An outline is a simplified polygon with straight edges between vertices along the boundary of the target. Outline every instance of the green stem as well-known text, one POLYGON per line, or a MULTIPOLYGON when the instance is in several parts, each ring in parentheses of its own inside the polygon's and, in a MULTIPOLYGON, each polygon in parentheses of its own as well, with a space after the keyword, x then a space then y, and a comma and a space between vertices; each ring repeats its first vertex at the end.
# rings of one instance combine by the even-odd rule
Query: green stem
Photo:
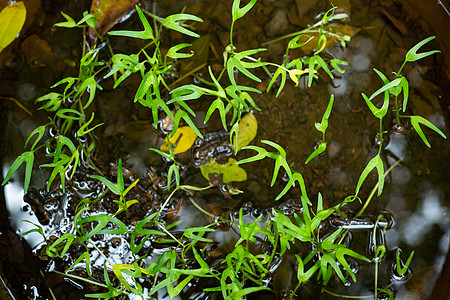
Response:
POLYGON ((323 288, 323 291, 335 297, 343 298, 354 299, 365 299, 372 298, 372 296, 354 296, 338 294, 330 291, 325 288, 323 288))
POLYGON ((182 248, 186 247, 173 235, 163 226, 160 224, 158 224, 158 227, 160 227, 162 231, 163 231, 179 244, 182 248))
POLYGON ((235 20, 233 20, 231 24, 230 31, 230 54, 232 55, 234 54, 233 35, 233 31, 235 20))
POLYGON ((382 149, 383 139, 383 133, 382 122, 382 118, 380 118, 379 129, 379 135, 380 141, 379 141, 380 143, 378 153, 379 156, 380 154, 382 149))
POLYGON ((396 115, 397 125, 401 125, 399 115, 398 99, 398 95, 395 96, 395 101, 396 115))
POLYGON ((401 72, 407 61, 405 60, 401 66, 398 72, 396 73, 398 74, 397 77, 398 78, 401 72))
POLYGON ((88 283, 93 284, 98 286, 103 287, 108 289, 108 286, 104 284, 91 280, 78 276, 61 272, 57 271, 58 270, 53 270, 52 272, 60 275, 74 279, 80 280, 88 283))
POLYGON ((378 261, 375 261, 375 271, 374 288, 375 288, 374 293, 374 300, 377 300, 377 293, 378 277, 378 261))

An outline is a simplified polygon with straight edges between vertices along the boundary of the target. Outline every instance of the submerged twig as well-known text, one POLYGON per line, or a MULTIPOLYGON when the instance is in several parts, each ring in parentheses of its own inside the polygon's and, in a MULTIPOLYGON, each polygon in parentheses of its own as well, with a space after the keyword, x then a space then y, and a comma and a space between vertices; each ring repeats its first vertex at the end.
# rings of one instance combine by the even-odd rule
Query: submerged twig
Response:
POLYGON ((8 100, 13 102, 19 107, 23 110, 29 115, 32 116, 32 114, 25 106, 21 104, 19 100, 15 99, 16 98, 8 97, 0 96, 0 99, 3 100, 8 100))

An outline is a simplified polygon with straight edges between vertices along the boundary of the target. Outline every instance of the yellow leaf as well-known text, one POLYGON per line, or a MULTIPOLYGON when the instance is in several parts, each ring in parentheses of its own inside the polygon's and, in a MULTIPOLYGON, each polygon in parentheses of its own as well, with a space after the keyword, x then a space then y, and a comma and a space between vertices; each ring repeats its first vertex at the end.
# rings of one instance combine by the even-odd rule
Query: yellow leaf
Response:
MULTIPOLYGON (((302 70, 294 69, 289 71, 289 75, 292 81, 294 81, 296 88, 298 85, 299 81, 297 75, 301 76, 301 75, 309 73, 309 68, 304 69, 306 70, 302 70)), ((315 71, 314 69, 314 73, 317 73, 316 69, 315 71)))
POLYGON ((224 174, 222 179, 223 183, 228 183, 233 181, 238 182, 247 180, 247 174, 245 170, 236 164, 237 160, 230 158, 228 162, 223 165, 218 163, 214 160, 207 164, 200 167, 202 175, 209 181, 209 174, 224 174))
POLYGON ((119 208, 117 212, 121 212, 120 211, 125 209, 126 208, 127 208, 136 203, 140 203, 139 202, 137 199, 133 199, 133 200, 126 201, 125 206, 121 204, 119 204, 119 208))
POLYGON ((257 121, 255 117, 252 113, 247 113, 241 120, 238 125, 238 147, 237 151, 235 151, 236 145, 235 146, 235 141, 234 139, 233 146, 233 150, 236 152, 240 150, 242 148, 250 144, 251 141, 256 137, 258 125, 257 126, 257 121))
POLYGON ((20 32, 24 24, 26 16, 26 8, 23 2, 19 1, 5 7, 0 13, 0 52, 10 44, 16 37, 20 32))
POLYGON ((160 150, 164 152, 169 153, 169 147, 168 142, 172 143, 174 150, 174 154, 179 154, 185 152, 191 148, 197 138, 197 134, 188 126, 179 127, 172 137, 169 140, 169 135, 165 138, 161 146, 160 150))

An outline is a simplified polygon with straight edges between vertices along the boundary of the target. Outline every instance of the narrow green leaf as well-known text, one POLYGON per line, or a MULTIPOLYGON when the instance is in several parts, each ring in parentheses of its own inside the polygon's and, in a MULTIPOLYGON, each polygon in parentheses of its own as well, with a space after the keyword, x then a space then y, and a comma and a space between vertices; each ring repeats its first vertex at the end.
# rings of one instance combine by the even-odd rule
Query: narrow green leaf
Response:
POLYGON ((120 158, 118 164, 117 177, 117 183, 115 184, 113 183, 109 180, 101 176, 97 175, 90 175, 90 177, 98 180, 105 184, 108 189, 115 194, 121 196, 124 190, 124 184, 122 172, 122 163, 120 158))
POLYGON ((327 285, 330 278, 328 269, 328 265, 332 266, 331 267, 335 272, 344 284, 346 280, 341 271, 337 263, 334 259, 330 254, 326 253, 322 257, 320 261, 321 272, 323 280, 323 285, 325 286, 327 285))
POLYGON ((184 85, 177 88, 171 91, 170 94, 172 94, 172 99, 167 102, 168 105, 172 103, 177 102, 192 100, 198 99, 204 94, 211 94, 208 89, 204 89, 195 85, 191 84, 187 85, 184 85))
POLYGON ((314 71, 315 71, 315 65, 317 64, 328 74, 331 79, 334 79, 334 77, 325 62, 319 55, 316 55, 312 57, 311 56, 308 62, 309 66, 309 70, 308 87, 310 87, 312 83, 314 71))
POLYGON ((369 162, 363 171, 359 178, 355 192, 356 196, 358 193, 363 183, 370 172, 375 168, 377 168, 378 174, 378 196, 381 195, 382 189, 383 191, 384 179, 384 168, 382 160, 379 155, 377 155, 369 161, 369 162))
POLYGON ((274 142, 267 140, 262 140, 261 142, 265 144, 269 145, 276 149, 280 154, 281 156, 285 158, 286 157, 286 153, 284 149, 278 144, 274 142))
POLYGON ((51 112, 54 111, 58 110, 61 105, 62 104, 64 99, 63 95, 62 95, 58 93, 52 92, 43 96, 42 96, 35 100, 36 104, 38 102, 47 101, 48 99, 48 102, 42 105, 39 109, 39 110, 44 109, 51 112))
POLYGON ((271 79, 268 86, 266 90, 268 93, 272 86, 275 82, 279 75, 281 78, 280 85, 276 94, 276 96, 277 98, 285 86, 286 80, 286 71, 284 68, 280 67, 275 71, 275 72, 271 79))
POLYGON ((85 118, 85 116, 80 112, 76 110, 72 109, 60 109, 55 115, 63 119, 78 120, 86 119, 85 118))
POLYGON ((171 58, 176 59, 193 57, 194 53, 192 50, 190 53, 179 53, 178 51, 184 48, 192 46, 192 44, 186 43, 181 43, 183 44, 179 44, 170 48, 169 49, 166 55, 171 58))
POLYGON ((379 109, 375 106, 367 96, 363 93, 361 93, 362 96, 369 108, 375 117, 381 119, 386 115, 389 107, 389 96, 387 91, 385 91, 383 106, 379 109))
POLYGON ((136 262, 132 265, 122 264, 113 264, 113 272, 122 284, 130 291, 136 294, 142 294, 143 289, 141 285, 137 282, 136 278, 142 277, 142 273, 147 274, 147 271, 144 269, 139 267, 136 262), (129 275, 126 280, 122 273, 129 275), (129 281, 133 282, 131 285, 129 281))
POLYGON ((264 148, 256 146, 246 146, 241 149, 245 150, 249 149, 258 152, 258 154, 257 154, 252 157, 238 161, 236 164, 242 164, 250 162, 252 162, 264 159, 267 155, 268 153, 264 148))
POLYGON ((435 36, 431 36, 423 40, 417 44, 407 52, 405 60, 405 62, 412 62, 431 55, 436 53, 440 53, 442 51, 436 50, 417 54, 418 49, 427 43, 435 38, 435 36))
POLYGON ((243 17, 252 7, 256 4, 257 0, 250 0, 244 7, 240 8, 240 0, 234 0, 232 6, 232 16, 233 20, 236 20, 243 17))
POLYGON ((172 175, 176 176, 175 177, 175 181, 177 188, 180 184, 180 177, 179 170, 176 164, 174 162, 169 168, 167 178, 167 188, 169 191, 171 186, 172 180, 172 175))
POLYGON ((321 33, 319 36, 319 38, 317 44, 317 48, 319 48, 315 51, 314 55, 316 55, 323 51, 324 50, 327 43, 327 38, 325 34, 321 33))
POLYGON ((319 155, 324 152, 325 152, 327 143, 322 142, 311 154, 307 159, 305 162, 305 164, 307 164, 315 157, 319 155))
POLYGON ((443 137, 445 139, 447 138, 446 137, 444 133, 438 128, 436 126, 426 119, 420 116, 412 116, 410 117, 411 121, 411 124, 424 143, 429 147, 431 148, 431 146, 421 128, 420 129, 420 124, 422 124, 433 130, 443 137))
POLYGON ((76 237, 74 234, 70 233, 66 233, 55 241, 48 247, 45 249, 48 256, 53 258, 54 257, 59 255, 61 258, 65 254, 75 239, 76 237), (60 253, 56 247, 63 242, 64 241, 66 241, 63 249, 60 253))
POLYGON ((109 31, 108 34, 111 35, 118 36, 122 36, 134 38, 147 39, 154 39, 153 31, 147 19, 144 15, 141 9, 136 5, 135 7, 141 22, 145 30, 141 31, 129 31, 125 30, 115 31, 109 31))
POLYGON ((53 88, 54 88, 62 84, 67 83, 67 84, 64 90, 64 97, 65 97, 68 90, 74 84, 76 80, 76 78, 72 77, 67 77, 59 81, 50 87, 53 88))
POLYGON ((305 45, 315 37, 313 36, 309 36, 304 34, 300 34, 290 40, 287 45, 288 49, 295 49, 301 47, 305 45), (298 41, 304 37, 308 37, 307 41, 303 42, 300 42, 298 41))
POLYGON ((406 273, 414 255, 414 251, 413 250, 407 260, 407 262, 403 264, 403 263, 400 258, 400 253, 401 253, 400 249, 397 248, 396 255, 396 270, 398 274, 398 275, 402 276, 406 273))
POLYGON ((94 28, 95 28, 97 21, 96 17, 94 15, 90 14, 86 11, 84 12, 83 13, 83 18, 78 22, 77 23, 78 26, 84 23, 86 23, 89 27, 94 28))
POLYGON ((403 103, 402 108, 403 112, 405 112, 408 100, 409 92, 409 85, 408 80, 404 77, 402 75, 401 80, 401 85, 403 92, 403 103))
POLYGON ((315 123, 315 126, 317 130, 323 133, 325 133, 326 130, 328 126, 328 120, 331 113, 332 108, 334 101, 334 96, 333 93, 330 97, 330 99, 325 112, 322 118, 322 119, 321 123, 315 123))
POLYGON ((300 283, 305 283, 309 281, 309 280, 319 268, 319 261, 316 262, 309 270, 305 272, 304 269, 304 265, 303 261, 299 255, 295 254, 295 256, 298 262, 297 271, 297 278, 300 283))
POLYGON ((210 243, 214 241, 211 239, 206 238, 202 237, 205 232, 215 232, 215 230, 211 228, 203 227, 192 227, 190 228, 186 228, 184 234, 186 237, 195 241, 210 243), (201 233, 199 234, 195 234, 193 233, 201 233))
POLYGON ((294 182, 292 177, 292 173, 288 164, 286 160, 283 156, 279 155, 276 159, 271 183, 271 186, 273 186, 275 182, 278 175, 279 170, 282 165, 284 168, 290 179, 290 180, 294 182))
POLYGON ((385 85, 389 83, 389 80, 388 79, 382 72, 375 68, 372 69, 375 71, 375 72, 382 80, 385 85))
POLYGON ((397 86, 401 83, 401 79, 399 78, 398 78, 394 80, 385 85, 376 91, 370 96, 369 100, 373 100, 375 97, 384 92, 392 88, 397 86))
POLYGON ((77 24, 73 18, 72 18, 68 15, 61 11, 61 15, 66 19, 66 22, 60 22, 53 25, 59 27, 72 28, 77 27, 77 24))
POLYGON ((59 173, 61 186, 64 194, 65 190, 65 173, 69 165, 70 158, 66 154, 62 154, 58 156, 58 160, 53 163, 45 164, 40 165, 40 167, 46 167, 53 168, 53 170, 49 178, 47 185, 47 191, 50 191, 50 188, 52 183, 59 173))
POLYGON ((345 269, 347 272, 351 277, 354 282, 356 282, 356 278, 354 273, 347 262, 344 256, 345 255, 351 256, 354 258, 362 260, 369 263, 371 262, 371 260, 362 255, 359 254, 352 250, 345 247, 341 247, 337 249, 336 250, 336 257, 337 259, 345 269))
POLYGON ((301 195, 306 196, 307 196, 306 191, 306 189, 303 177, 300 173, 296 172, 294 172, 293 175, 293 183, 290 179, 288 182, 285 187, 278 195, 275 200, 277 201, 286 194, 293 185, 294 184, 295 186, 295 181, 297 181, 299 183, 301 192, 301 195))
POLYGON ((262 81, 256 76, 249 71, 243 65, 236 57, 232 57, 227 60, 226 66, 227 64, 227 70, 229 78, 232 83, 232 84, 236 85, 236 81, 234 78, 234 68, 238 69, 241 73, 253 80, 258 82, 262 81))
POLYGON ((217 109, 219 110, 220 115, 223 127, 224 127, 225 131, 227 131, 226 120, 226 114, 224 105, 223 100, 222 100, 219 98, 217 98, 210 106, 206 114, 204 122, 206 124, 209 119, 214 111, 217 109))
MULTIPOLYGON (((90 253, 87 251, 84 252, 78 257, 73 264, 68 267, 65 271, 66 273, 68 272, 84 259, 85 259, 85 268, 88 276, 91 276, 90 257, 90 253)), ((66 245, 67 246, 68 242, 66 245)))
POLYGON ((10 180, 12 176, 15 172, 22 164, 24 161, 26 164, 26 168, 24 184, 24 194, 26 194, 28 189, 31 177, 32 170, 34 159, 34 153, 33 151, 23 152, 20 156, 18 156, 9 169, 3 181, 2 180, 2 185, 4 185, 10 180))
POLYGON ((92 128, 85 130, 91 123, 93 120, 95 115, 94 112, 93 112, 89 121, 84 124, 78 129, 77 133, 77 137, 79 137, 83 136, 87 134, 96 128, 104 124, 104 123, 97 124, 97 125, 92 128))
POLYGON ((168 28, 181 33, 192 37, 198 38, 201 36, 200 35, 180 25, 181 21, 185 21, 187 20, 192 21, 203 22, 204 21, 200 18, 196 16, 188 14, 174 14, 165 18, 162 24, 168 28))
POLYGON ((44 134, 46 129, 46 127, 48 124, 37 127, 34 131, 33 129, 33 131, 28 137, 25 143, 25 149, 27 145, 32 136, 33 136, 36 134, 38 134, 38 136, 31 147, 30 150, 34 150, 35 147, 38 142, 40 141, 44 134))
POLYGON ((329 63, 336 71, 342 74, 346 72, 346 69, 342 69, 339 65, 342 65, 347 66, 349 62, 337 59, 331 59, 329 63))

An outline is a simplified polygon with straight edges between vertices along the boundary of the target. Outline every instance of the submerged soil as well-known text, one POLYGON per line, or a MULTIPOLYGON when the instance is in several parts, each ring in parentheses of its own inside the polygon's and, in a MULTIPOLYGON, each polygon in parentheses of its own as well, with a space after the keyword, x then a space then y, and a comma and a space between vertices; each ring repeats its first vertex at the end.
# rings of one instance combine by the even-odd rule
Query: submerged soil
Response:
MULTIPOLYGON (((294 169, 304 175, 308 193, 313 200, 320 191, 328 208, 353 193, 360 174, 369 160, 376 154, 378 122, 370 113, 360 94, 370 94, 381 86, 381 82, 371 68, 377 68, 385 74, 398 70, 408 49, 430 35, 441 34, 427 49, 441 49, 442 53, 408 65, 404 70, 411 87, 408 114, 424 116, 448 135, 449 72, 448 63, 450 55, 441 29, 435 31, 425 15, 419 22, 410 5, 387 1, 343 1, 333 1, 339 12, 351 15, 347 22, 337 24, 334 30, 353 36, 346 48, 336 46, 328 49, 326 55, 348 61, 348 71, 331 81, 322 73, 309 89, 303 81, 296 87, 289 82, 278 98, 273 91, 254 97, 260 111, 253 111, 258 123, 258 135, 252 144, 263 146, 260 140, 271 140, 283 146, 294 169), (328 151, 305 166, 304 162, 321 138, 313 125, 320 121, 331 92, 336 96, 327 136, 328 151)), ((379 232, 387 247, 386 257, 379 270, 378 286, 389 287, 398 299, 425 299, 433 292, 449 249, 450 235, 448 172, 450 168, 448 142, 429 130, 425 132, 433 148, 427 148, 408 123, 402 132, 394 130, 393 115, 385 125, 388 132, 383 160, 387 167, 402 159, 401 163, 386 178, 386 185, 382 196, 373 200, 362 217, 348 220, 336 215, 325 225, 330 228, 345 226, 350 229, 352 249, 371 257, 371 234, 378 215, 382 213, 389 222, 386 233, 379 232), (401 247, 403 260, 414 250, 411 272, 402 278, 395 278, 395 252, 401 247)), ((65 194, 56 184, 46 193, 47 170, 36 170, 28 193, 24 196, 20 174, 3 188, 0 201, 0 271, 5 299, 51 299, 50 288, 57 299, 82 299, 84 294, 99 291, 97 286, 62 277, 51 270, 64 271, 83 250, 72 246, 67 259, 50 259, 39 252, 43 241, 39 234, 20 235, 34 227, 23 219, 40 224, 50 240, 72 230, 71 225, 77 206, 84 198, 101 199, 94 205, 92 213, 114 213, 118 208, 113 194, 105 191, 105 187, 89 177, 96 172, 86 167, 78 169, 65 194)), ((31 117, 11 101, 0 101, 0 157, 4 176, 12 162, 23 150, 24 142, 32 130, 47 121, 47 114, 35 110, 34 99, 50 91, 49 87, 63 77, 76 75, 78 69, 70 64, 80 59, 82 36, 79 30, 55 29, 51 25, 61 20, 60 9, 78 20, 88 4, 81 1, 43 1, 41 5, 34 3, 23 33, 10 48, 1 53, 0 96, 17 99, 33 113, 31 117)), ((139 183, 129 194, 130 199, 137 199, 139 203, 130 207, 129 213, 118 215, 119 219, 129 226, 159 210, 170 193, 166 190, 168 164, 148 148, 161 146, 164 136, 163 130, 154 129, 151 113, 131 102, 139 83, 136 76, 118 89, 112 89, 113 82, 100 82, 104 89, 95 99, 99 120, 105 124, 96 130, 98 152, 93 159, 102 172, 115 180, 118 158, 123 159, 125 183, 130 184, 139 177, 139 183)), ((273 163, 265 160, 260 164, 246 164, 247 182, 233 184, 243 194, 233 195, 218 177, 216 187, 203 192, 175 194, 161 216, 168 224, 183 220, 173 231, 176 236, 186 227, 206 225, 216 220, 199 211, 191 200, 213 215, 237 222, 239 208, 243 208, 246 222, 250 222, 263 215, 263 221, 270 217, 273 207, 289 215, 302 209, 298 191, 293 189, 278 202, 274 200, 285 184, 281 179, 270 189, 273 163)), ((263 43, 315 23, 331 5, 326 1, 260 1, 248 15, 236 23, 235 32, 238 50, 257 48, 263 43)), ((210 39, 206 59, 214 71, 223 65, 222 51, 228 45, 232 1, 142 1, 143 7, 163 17, 180 11, 186 5, 186 12, 202 17, 204 22, 196 25, 196 31, 210 39)), ((195 121, 206 137, 178 159, 188 167, 182 170, 182 183, 201 187, 209 185, 197 167, 212 158, 225 160, 232 155, 227 132, 222 131, 218 116, 206 126, 201 125, 210 101, 194 106, 198 117, 195 121)), ((345 285, 336 280, 330 282, 325 293, 320 293, 320 287, 312 283, 302 288, 300 299, 332 299, 339 295, 372 296, 374 277, 373 264, 359 266, 357 283, 345 285)), ((295 252, 303 250, 296 246, 280 261, 272 277, 272 294, 254 296, 256 299, 282 299, 285 292, 295 287, 295 252)), ((217 242, 207 250, 212 263, 219 260, 234 247, 237 237, 236 228, 223 224, 211 237, 217 242)), ((129 256, 129 239, 124 235, 98 241, 98 245, 113 261, 126 263, 129 256)), ((263 60, 281 63, 286 45, 286 40, 267 45, 263 60)), ((181 294, 181 299, 217 299, 201 291, 208 283, 198 282, 181 294)), ((114 52, 132 53, 144 45, 129 43, 119 39, 110 39, 114 52)), ((100 255, 91 260, 94 279, 102 281, 104 261, 100 255)), ((169 249, 170 244, 145 245, 144 250, 155 256, 169 249)), ((376 182, 376 175, 371 173, 360 194, 367 198, 376 182)), ((426 9, 438 11, 436 17, 450 25, 450 17, 440 5, 426 9)), ((171 33, 162 42, 170 46, 183 40, 180 35, 171 33)), ((204 68, 181 83, 190 83, 208 75, 204 68)), ((135 13, 118 27, 139 26, 135 13)), ((355 215, 362 205, 355 201, 345 210, 348 215, 355 215)), ((270 79, 262 73, 257 75, 265 80, 256 87, 264 91, 270 79)), ((237 160, 252 154, 241 150, 237 160)), ((192 66, 180 65, 181 74, 192 66)), ((266 245, 262 242, 256 246, 263 252, 266 245)), ((309 53, 295 52, 291 55, 303 56, 309 53)), ((85 276, 83 269, 74 274, 85 276)))

